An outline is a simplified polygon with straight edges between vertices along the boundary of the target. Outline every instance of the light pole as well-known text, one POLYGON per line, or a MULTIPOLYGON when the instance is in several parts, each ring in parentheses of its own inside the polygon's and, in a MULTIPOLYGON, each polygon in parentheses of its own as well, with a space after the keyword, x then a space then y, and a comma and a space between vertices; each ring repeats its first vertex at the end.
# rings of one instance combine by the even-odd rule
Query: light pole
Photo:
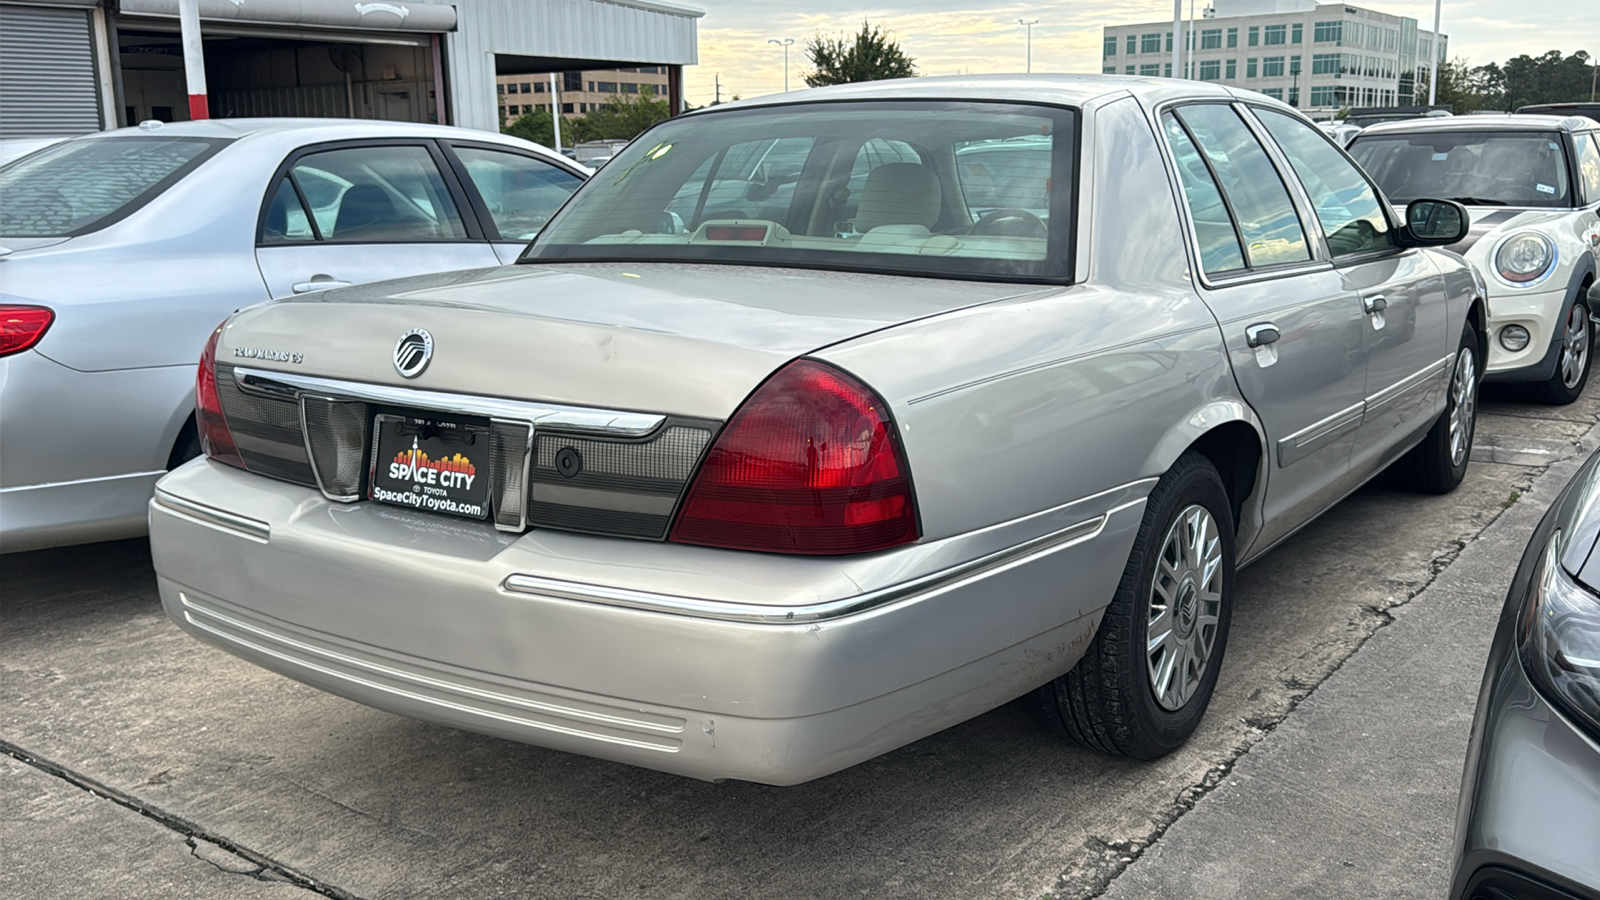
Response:
POLYGON ((1429 75, 1430 79, 1428 104, 1431 108, 1436 102, 1437 94, 1438 68, 1440 53, 1440 27, 1441 5, 1442 0, 1435 0, 1435 10, 1432 41, 1429 65, 1429 75))
POLYGON ((795 39, 790 38, 780 40, 776 39, 769 39, 767 43, 778 45, 783 48, 784 60, 784 92, 787 93, 789 89, 788 68, 788 63, 789 47, 795 43, 795 39))
POLYGON ((1031 74, 1031 31, 1033 26, 1039 23, 1038 19, 1030 20, 1026 20, 1019 18, 1016 23, 1026 28, 1026 72, 1031 74))

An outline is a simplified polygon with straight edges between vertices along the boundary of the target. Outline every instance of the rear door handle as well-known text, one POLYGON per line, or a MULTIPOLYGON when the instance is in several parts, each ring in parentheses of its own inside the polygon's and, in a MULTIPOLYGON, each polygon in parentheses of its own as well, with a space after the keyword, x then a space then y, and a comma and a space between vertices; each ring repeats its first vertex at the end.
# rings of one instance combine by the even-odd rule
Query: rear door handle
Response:
POLYGON ((300 294, 336 288, 352 286, 352 282, 336 280, 329 276, 320 274, 312 277, 310 281, 293 284, 292 289, 293 293, 300 294))
POLYGON ((1252 348, 1259 347, 1277 342, 1281 336, 1276 324, 1269 322, 1264 322, 1248 326, 1245 331, 1248 346, 1252 348))
POLYGON ((1383 311, 1387 308, 1387 301, 1385 297, 1381 295, 1372 295, 1363 298, 1363 303, 1366 313, 1370 315, 1379 313, 1383 311))

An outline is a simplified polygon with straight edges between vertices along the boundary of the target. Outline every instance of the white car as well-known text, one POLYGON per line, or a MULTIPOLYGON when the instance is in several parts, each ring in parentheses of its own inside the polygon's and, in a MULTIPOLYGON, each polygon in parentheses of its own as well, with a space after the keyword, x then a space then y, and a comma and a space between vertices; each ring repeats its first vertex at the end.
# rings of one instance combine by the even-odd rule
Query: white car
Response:
POLYGON ((1419 197, 1449 198, 1468 206, 1472 219, 1469 237, 1452 246, 1484 275, 1489 295, 1491 340, 1486 380, 1531 384, 1538 398, 1550 403, 1570 403, 1582 393, 1591 365, 1592 329, 1587 291, 1600 269, 1600 123, 1588 118, 1527 115, 1414 119, 1371 126, 1356 137, 1348 150, 1397 205, 1419 197))
POLYGON ((194 369, 207 336, 231 312, 265 301, 393 277, 500 265, 510 262, 590 172, 537 145, 503 135, 430 125, 330 119, 237 119, 126 128, 62 141, 0 166, 0 494, 0 553, 140 535, 147 529, 146 506, 158 477, 200 451, 194 416, 194 369))

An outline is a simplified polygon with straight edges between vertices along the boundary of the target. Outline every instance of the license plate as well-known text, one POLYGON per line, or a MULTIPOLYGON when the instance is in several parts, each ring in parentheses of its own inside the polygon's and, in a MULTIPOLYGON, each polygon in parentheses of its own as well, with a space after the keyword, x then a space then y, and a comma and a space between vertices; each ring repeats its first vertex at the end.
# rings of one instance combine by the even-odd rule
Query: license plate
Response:
POLYGON ((489 428, 449 418, 385 414, 374 417, 374 450, 369 497, 375 501, 461 517, 483 519, 489 516, 489 428))

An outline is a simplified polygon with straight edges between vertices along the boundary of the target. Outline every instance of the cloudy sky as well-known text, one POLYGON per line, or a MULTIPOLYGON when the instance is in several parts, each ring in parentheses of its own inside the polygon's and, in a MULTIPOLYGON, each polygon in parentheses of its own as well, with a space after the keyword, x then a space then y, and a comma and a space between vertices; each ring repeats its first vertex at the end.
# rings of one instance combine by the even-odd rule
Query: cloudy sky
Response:
MULTIPOLYGON (((1034 71, 1099 72, 1103 25, 1171 20, 1171 0, 991 0, 919 0, 915 3, 867 0, 683 0, 706 10, 699 32, 700 65, 686 69, 686 98, 696 106, 713 101, 715 78, 720 74, 724 99, 762 95, 783 90, 783 58, 781 49, 766 42, 772 38, 793 38, 797 43, 790 50, 790 88, 803 89, 802 73, 808 68, 802 48, 809 37, 857 31, 863 18, 888 27, 923 75, 1023 71, 1026 39, 1017 18, 1041 20, 1033 29, 1034 71)), ((1451 56, 1464 56, 1474 65, 1557 49, 1567 55, 1579 49, 1600 53, 1600 2, 1588 0, 1443 0, 1442 31, 1449 35, 1451 56)), ((1432 27, 1433 0, 1367 0, 1362 6, 1417 19, 1423 29, 1432 27)))

